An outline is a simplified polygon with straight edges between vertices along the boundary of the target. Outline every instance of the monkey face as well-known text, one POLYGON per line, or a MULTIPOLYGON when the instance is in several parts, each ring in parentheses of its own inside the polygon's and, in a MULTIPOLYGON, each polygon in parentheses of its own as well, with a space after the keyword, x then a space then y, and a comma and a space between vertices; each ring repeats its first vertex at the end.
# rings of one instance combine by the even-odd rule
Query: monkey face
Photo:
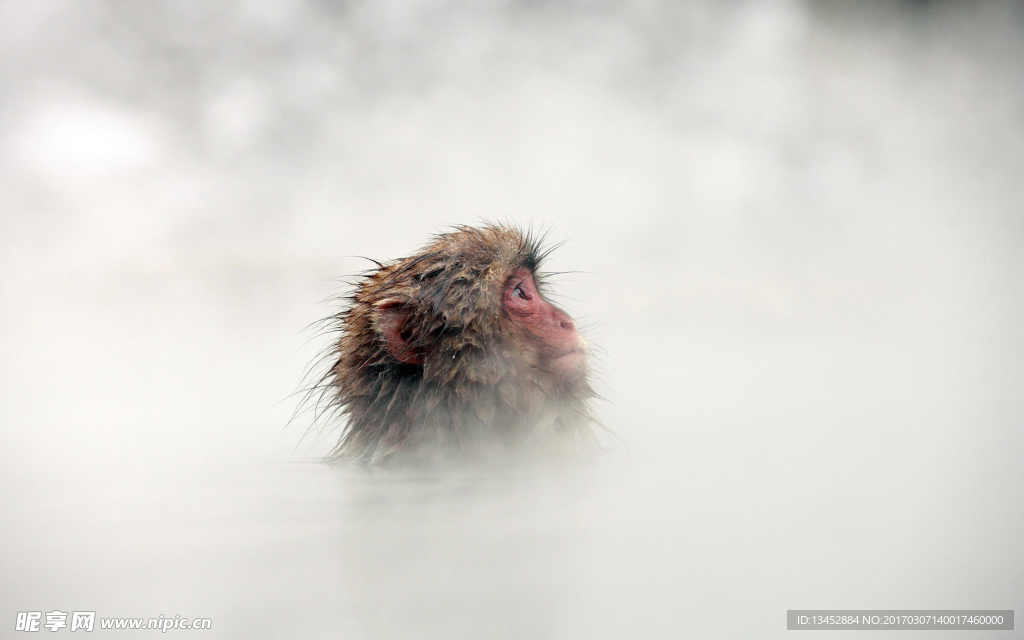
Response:
MULTIPOLYGON (((587 344, 578 333, 572 319, 563 311, 546 300, 538 289, 534 275, 530 269, 523 267, 515 270, 505 281, 501 294, 500 308, 503 316, 505 328, 497 332, 505 347, 504 351, 510 354, 521 373, 541 383, 544 388, 554 391, 565 383, 573 383, 586 376, 587 344)), ((404 364, 423 366, 441 351, 438 346, 423 338, 423 330, 417 331, 416 314, 410 305, 393 298, 387 298, 376 303, 379 330, 390 355, 404 364)), ((472 329, 465 327, 463 331, 471 334, 472 329)))
POLYGON ((583 440, 592 436, 593 416, 587 403, 594 395, 587 379, 587 346, 570 316, 545 299, 537 270, 545 254, 529 236, 512 227, 488 225, 480 228, 463 227, 440 236, 414 256, 379 265, 361 280, 347 308, 334 317, 340 336, 329 355, 335 361, 320 387, 333 393, 331 404, 348 417, 348 424, 334 455, 380 461, 401 451, 429 450, 428 441, 465 452, 486 441, 510 445, 537 434, 542 440, 556 433, 583 440))
POLYGON ((586 365, 586 342, 577 332, 574 322, 566 313, 543 298, 537 288, 533 273, 529 269, 522 268, 513 273, 505 286, 502 305, 523 340, 533 348, 532 366, 558 379, 574 380, 584 376, 586 365))

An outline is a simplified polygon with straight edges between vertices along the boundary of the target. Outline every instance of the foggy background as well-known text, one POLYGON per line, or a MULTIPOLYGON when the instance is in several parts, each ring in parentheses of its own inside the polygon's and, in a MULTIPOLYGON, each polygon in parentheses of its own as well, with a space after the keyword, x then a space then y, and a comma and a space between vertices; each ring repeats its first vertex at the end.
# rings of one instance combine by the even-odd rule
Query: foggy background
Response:
MULTIPOLYGON (((0 626, 12 636, 17 611, 96 611, 100 617, 211 617, 212 631, 167 631, 211 638, 782 638, 787 608, 1024 609, 1024 9, 1019 2, 447 2, 442 0, 83 2, 6 0, 0 10, 0 626), (526 473, 415 478, 362 474, 315 464, 337 434, 303 438, 310 416, 290 421, 305 367, 328 344, 305 327, 333 312, 340 276, 411 253, 449 224, 513 221, 567 242, 548 261, 560 303, 597 347, 598 414, 622 442, 599 464, 526 473)), ((150 637, 157 631, 99 631, 99 637, 150 637)))

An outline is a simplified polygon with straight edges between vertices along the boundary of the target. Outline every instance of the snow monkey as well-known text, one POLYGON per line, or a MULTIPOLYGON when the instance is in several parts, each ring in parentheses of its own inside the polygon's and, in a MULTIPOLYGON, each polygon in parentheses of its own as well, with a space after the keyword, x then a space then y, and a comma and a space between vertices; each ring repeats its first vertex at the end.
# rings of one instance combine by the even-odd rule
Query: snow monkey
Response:
POLYGON ((327 408, 343 415, 347 423, 330 458, 378 463, 407 459, 452 457, 470 459, 497 453, 584 447, 595 442, 593 428, 596 423, 588 402, 595 396, 588 380, 588 348, 570 316, 544 298, 545 287, 539 267, 546 254, 531 235, 507 225, 487 224, 480 227, 462 226, 439 236, 413 256, 382 264, 360 277, 344 308, 326 321, 337 337, 324 358, 329 368, 315 387, 327 408))

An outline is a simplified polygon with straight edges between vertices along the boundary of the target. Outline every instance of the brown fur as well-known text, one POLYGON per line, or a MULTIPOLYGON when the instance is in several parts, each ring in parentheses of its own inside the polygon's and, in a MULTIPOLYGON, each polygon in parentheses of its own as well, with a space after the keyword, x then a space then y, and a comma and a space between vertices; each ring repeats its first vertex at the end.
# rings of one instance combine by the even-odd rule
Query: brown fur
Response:
POLYGON ((528 269, 542 287, 537 270, 544 255, 530 235, 508 226, 490 224, 479 228, 464 227, 440 236, 414 256, 384 264, 362 277, 346 307, 327 321, 338 336, 327 356, 330 368, 315 387, 328 406, 348 420, 331 458, 378 463, 408 457, 476 457, 494 452, 574 447, 594 440, 589 400, 594 396, 584 368, 578 375, 564 375, 547 367, 550 348, 509 314, 501 303, 507 282, 517 270, 528 269), (409 352, 392 355, 388 341, 389 323, 397 323, 409 352))

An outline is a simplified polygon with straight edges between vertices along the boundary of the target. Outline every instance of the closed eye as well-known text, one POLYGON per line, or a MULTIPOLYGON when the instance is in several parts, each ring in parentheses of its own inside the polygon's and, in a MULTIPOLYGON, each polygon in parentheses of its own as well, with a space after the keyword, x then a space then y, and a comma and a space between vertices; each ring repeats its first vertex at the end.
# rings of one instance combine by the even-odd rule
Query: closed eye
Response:
POLYGON ((521 286, 516 286, 513 290, 513 296, 519 298, 523 300, 528 300, 530 299, 527 293, 523 290, 521 286))

